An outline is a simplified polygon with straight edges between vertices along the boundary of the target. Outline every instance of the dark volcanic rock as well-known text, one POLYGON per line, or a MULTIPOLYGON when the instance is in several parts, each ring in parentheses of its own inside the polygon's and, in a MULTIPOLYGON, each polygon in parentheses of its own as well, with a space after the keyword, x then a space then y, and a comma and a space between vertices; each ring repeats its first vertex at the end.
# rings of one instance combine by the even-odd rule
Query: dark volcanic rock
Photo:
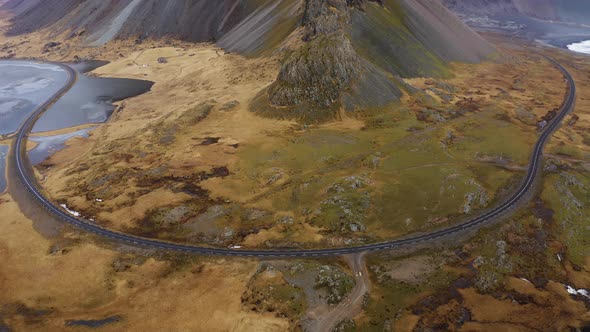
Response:
POLYGON ((275 83, 268 90, 268 99, 271 105, 290 108, 274 110, 281 117, 304 119, 311 122, 333 117, 342 106, 348 111, 386 105, 398 99, 401 95, 399 88, 403 83, 391 78, 397 76, 408 77, 429 75, 444 76, 447 71, 446 63, 452 61, 478 62, 493 52, 493 48, 468 28, 440 4, 424 0, 389 0, 379 1, 357 0, 306 0, 302 21, 304 45, 293 52, 286 60, 275 83))
POLYGON ((270 99, 273 104, 281 106, 290 106, 298 104, 304 101, 308 101, 312 104, 322 107, 328 107, 338 99, 342 90, 348 86, 354 77, 358 76, 360 72, 360 66, 358 57, 349 40, 342 33, 319 37, 307 45, 294 53, 287 61, 283 67, 276 81, 269 90, 270 99))
POLYGON ((348 24, 350 24, 350 13, 347 2, 343 0, 307 0, 303 20, 303 25, 305 28, 304 40, 308 41, 318 35, 327 35, 343 29, 348 24))

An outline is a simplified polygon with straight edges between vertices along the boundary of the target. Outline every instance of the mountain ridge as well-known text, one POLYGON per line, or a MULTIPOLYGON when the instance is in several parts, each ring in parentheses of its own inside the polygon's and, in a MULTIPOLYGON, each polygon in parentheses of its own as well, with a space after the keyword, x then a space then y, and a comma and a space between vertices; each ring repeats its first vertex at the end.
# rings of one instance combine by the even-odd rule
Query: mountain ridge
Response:
POLYGON ((23 34, 40 30, 95 46, 103 45, 114 39, 176 38, 192 42, 214 42, 227 51, 250 57, 272 54, 281 58, 282 67, 275 82, 260 97, 256 111, 264 115, 316 122, 333 118, 341 108, 350 111, 371 107, 382 107, 398 100, 406 87, 400 78, 419 77, 442 77, 450 75, 449 64, 454 61, 476 63, 486 59, 496 50, 438 1, 425 0, 182 0, 167 2, 155 0, 10 0, 1 7, 15 14, 8 34, 23 34))

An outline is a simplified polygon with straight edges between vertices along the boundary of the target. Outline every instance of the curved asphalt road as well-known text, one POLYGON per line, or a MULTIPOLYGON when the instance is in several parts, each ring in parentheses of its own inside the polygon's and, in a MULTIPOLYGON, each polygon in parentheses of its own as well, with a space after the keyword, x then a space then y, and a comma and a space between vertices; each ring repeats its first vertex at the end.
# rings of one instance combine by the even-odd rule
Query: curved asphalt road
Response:
POLYGON ((540 171, 542 160, 542 151, 547 141, 568 113, 573 109, 576 93, 576 88, 574 80, 564 67, 551 58, 546 58, 562 72, 569 84, 568 93, 559 113, 544 129, 535 145, 526 177, 519 189, 504 203, 485 214, 460 224, 428 233, 416 235, 387 242, 359 246, 328 249, 306 250, 249 250, 218 248, 177 244, 164 241, 139 237, 118 232, 104 228, 92 222, 72 216, 45 197, 38 186, 28 159, 26 148, 27 136, 40 116, 56 101, 74 85, 77 79, 77 73, 71 68, 63 64, 53 63, 65 69, 69 76, 69 81, 51 99, 39 106, 25 122, 16 135, 14 160, 20 180, 33 197, 49 212, 65 222, 101 236, 132 245, 167 250, 209 255, 239 256, 246 257, 307 257, 328 256, 358 253, 396 248, 439 239, 443 237, 485 225, 512 208, 531 190, 540 171))

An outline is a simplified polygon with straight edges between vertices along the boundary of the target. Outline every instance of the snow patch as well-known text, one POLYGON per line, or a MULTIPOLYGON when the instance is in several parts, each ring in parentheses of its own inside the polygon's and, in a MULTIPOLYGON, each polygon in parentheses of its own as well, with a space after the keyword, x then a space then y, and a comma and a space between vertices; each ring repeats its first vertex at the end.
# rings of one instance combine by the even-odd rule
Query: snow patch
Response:
POLYGON ((45 70, 49 70, 57 72, 64 72, 64 70, 60 67, 56 65, 41 63, 32 62, 26 61, 9 61, 11 62, 0 63, 0 68, 5 67, 32 67, 36 69, 45 70))
POLYGON ((565 286, 568 293, 572 295, 578 295, 583 296, 589 299, 590 299, 590 293, 588 290, 584 289, 575 289, 574 287, 567 285, 563 285, 565 286))
POLYGON ((73 210, 69 209, 66 204, 61 204, 60 206, 70 214, 76 217, 80 217, 81 215, 81 213, 73 210))
POLYGON ((567 47, 569 50, 581 53, 590 54, 590 40, 586 40, 578 43, 575 43, 567 45, 567 47))

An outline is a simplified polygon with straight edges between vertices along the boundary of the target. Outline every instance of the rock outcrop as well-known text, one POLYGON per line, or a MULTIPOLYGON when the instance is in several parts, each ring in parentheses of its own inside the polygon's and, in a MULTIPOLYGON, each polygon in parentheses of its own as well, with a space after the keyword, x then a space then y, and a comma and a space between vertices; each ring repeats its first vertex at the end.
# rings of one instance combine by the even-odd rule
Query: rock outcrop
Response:
POLYGON ((493 52, 493 48, 459 21, 456 17, 442 6, 423 0, 387 0, 379 1, 357 0, 306 0, 301 25, 303 45, 291 53, 287 58, 276 81, 267 91, 270 107, 268 114, 301 119, 305 121, 319 121, 335 116, 340 109, 353 110, 363 107, 385 106, 401 97, 401 83, 395 77, 429 76, 444 76, 449 73, 446 64, 450 61, 461 61, 478 62, 493 52))
POLYGON ((275 105, 282 106, 291 106, 306 101, 317 107, 329 107, 339 98, 342 91, 347 88, 350 84, 361 72, 360 60, 350 42, 340 31, 339 33, 323 35, 314 39, 290 56, 282 68, 276 81, 269 90, 270 101, 275 105))

